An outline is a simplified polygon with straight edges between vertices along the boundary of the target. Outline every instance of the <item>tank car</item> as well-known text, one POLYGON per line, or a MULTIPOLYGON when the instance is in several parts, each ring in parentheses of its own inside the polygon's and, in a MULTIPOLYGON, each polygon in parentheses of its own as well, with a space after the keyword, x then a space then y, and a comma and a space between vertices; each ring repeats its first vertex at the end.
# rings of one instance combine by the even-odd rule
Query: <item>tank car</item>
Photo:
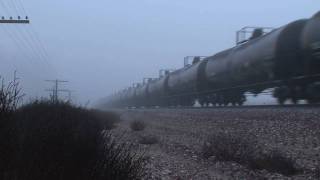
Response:
POLYGON ((146 84, 142 84, 138 85, 135 89, 134 104, 135 107, 144 107, 148 105, 148 86, 150 85, 146 84))
POLYGON ((150 82, 148 86, 148 105, 151 106, 168 106, 168 95, 169 95, 167 86, 168 80, 168 72, 165 76, 161 77, 150 82))
POLYGON ((134 107, 134 103, 135 89, 134 87, 130 87, 126 89, 121 93, 121 105, 122 107, 126 107, 131 108, 129 107, 134 107))
POLYGON ((107 107, 121 107, 120 104, 121 100, 120 99, 120 95, 121 91, 120 91, 116 93, 111 96, 108 97, 106 101, 108 102, 104 103, 107 107))
MULTIPOLYGON (((201 63, 197 61, 193 61, 195 62, 191 65, 188 65, 181 69, 173 72, 169 74, 168 80, 169 105, 180 106, 190 106, 194 105, 195 99, 197 94, 194 92, 198 92, 199 88, 198 86, 200 81, 201 81, 200 77, 198 73, 200 68, 201 68, 201 63)), ((197 57, 194 58, 197 59, 197 57)))
MULTIPOLYGON (((303 28, 306 23, 306 20, 299 20, 277 29, 267 34, 252 39, 231 49, 226 50, 211 57, 209 57, 206 63, 204 72, 208 89, 217 91, 221 90, 221 92, 213 93, 207 101, 212 103, 225 104, 231 103, 236 104, 242 104, 244 100, 244 92, 249 91, 253 92, 257 94, 266 88, 275 87, 274 80, 288 80, 292 77, 303 75, 301 67, 303 63, 300 52, 301 53, 299 41, 303 28)), ((284 97, 281 97, 281 104, 284 97)))
POLYGON ((319 12, 313 16, 307 23, 303 31, 301 41, 302 42, 303 56, 305 60, 305 64, 304 68, 305 68, 306 75, 313 77, 313 79, 305 82, 308 83, 305 93, 306 91, 307 100, 311 103, 316 103, 320 102, 320 83, 314 80, 315 79, 319 79, 320 69, 320 12, 319 12))
POLYGON ((284 103, 288 98, 294 103, 301 99, 307 99, 310 103, 320 102, 320 12, 311 18, 295 21, 272 31, 266 34, 262 34, 262 29, 256 29, 252 36, 249 40, 229 49, 220 52, 201 61, 173 72, 138 88, 131 88, 120 94, 116 104, 126 104, 130 106, 134 104, 141 106, 167 106, 171 105, 192 106, 197 98, 201 105, 215 104, 224 105, 232 103, 242 105, 245 100, 245 93, 250 92, 257 94, 268 88, 275 88, 273 96, 277 98, 280 104, 284 103))

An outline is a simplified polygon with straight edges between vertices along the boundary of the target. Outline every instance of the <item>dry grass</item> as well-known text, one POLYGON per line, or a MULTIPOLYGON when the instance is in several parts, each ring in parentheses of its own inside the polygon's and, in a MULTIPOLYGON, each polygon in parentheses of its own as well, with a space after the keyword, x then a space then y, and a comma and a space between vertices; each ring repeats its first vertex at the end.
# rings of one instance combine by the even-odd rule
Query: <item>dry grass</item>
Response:
POLYGON ((157 144, 159 142, 159 138, 157 136, 151 135, 144 135, 139 137, 139 142, 140 144, 149 145, 157 144))
POLYGON ((320 179, 320 166, 318 165, 314 171, 314 178, 316 179, 320 179))
POLYGON ((145 129, 146 125, 146 123, 142 121, 138 120, 135 120, 131 122, 130 125, 131 130, 136 131, 143 131, 145 129))
POLYGON ((261 146, 260 147, 254 137, 244 133, 239 133, 221 132, 219 133, 215 133, 208 137, 202 148, 202 155, 207 158, 214 156, 216 161, 233 161, 248 167, 254 170, 260 170, 264 169, 270 172, 274 172, 289 176, 299 173, 300 170, 295 167, 295 161, 290 158, 286 156, 278 150, 272 150, 266 153, 261 146))

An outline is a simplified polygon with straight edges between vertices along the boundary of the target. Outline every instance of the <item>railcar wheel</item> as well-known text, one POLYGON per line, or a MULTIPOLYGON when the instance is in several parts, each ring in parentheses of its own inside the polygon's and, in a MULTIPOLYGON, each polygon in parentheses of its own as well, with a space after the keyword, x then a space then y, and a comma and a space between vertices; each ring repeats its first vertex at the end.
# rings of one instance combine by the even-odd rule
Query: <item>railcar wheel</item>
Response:
POLYGON ((278 104, 283 105, 287 98, 290 97, 290 89, 286 86, 281 86, 283 87, 279 87, 275 88, 274 93, 273 91, 273 95, 276 99, 277 97, 278 104))
POLYGON ((200 106, 203 107, 204 107, 205 103, 203 102, 201 102, 199 101, 200 106))
POLYGON ((292 97, 291 100, 292 103, 294 104, 298 104, 298 99, 296 97, 292 97))
POLYGON ((193 107, 195 105, 195 101, 193 99, 190 99, 186 100, 186 101, 185 105, 189 107, 193 107))
POLYGON ((317 83, 314 83, 308 86, 306 91, 307 93, 307 101, 309 104, 313 104, 318 103, 320 102, 320 82, 315 82, 317 83))
POLYGON ((211 100, 212 105, 213 104, 216 103, 220 106, 226 106, 228 103, 224 95, 222 94, 217 94, 214 99, 211 100))
POLYGON ((198 101, 202 108, 203 107, 208 107, 209 105, 209 101, 207 97, 200 97, 198 100, 198 101))
POLYGON ((284 105, 284 104, 286 100, 286 98, 280 98, 280 97, 277 99, 278 103, 278 104, 283 105, 284 105))
POLYGON ((228 106, 230 102, 227 100, 226 99, 223 103, 223 106, 228 106))

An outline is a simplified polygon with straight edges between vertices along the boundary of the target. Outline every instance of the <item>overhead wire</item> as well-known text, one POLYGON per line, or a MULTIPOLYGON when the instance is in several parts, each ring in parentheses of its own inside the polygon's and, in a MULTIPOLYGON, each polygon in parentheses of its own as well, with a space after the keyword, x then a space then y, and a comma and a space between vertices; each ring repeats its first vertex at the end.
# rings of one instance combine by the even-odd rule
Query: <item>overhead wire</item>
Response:
POLYGON ((9 8, 8 8, 3 0, 0 0, 0 4, 3 8, 4 10, 7 14, 8 16, 10 13, 10 12, 9 8))
MULTIPOLYGON (((28 34, 26 35, 31 37, 30 38, 31 43, 32 43, 36 46, 37 50, 39 50, 40 55, 41 53, 42 58, 46 58, 44 54, 43 56, 43 53, 39 47, 38 43, 35 41, 33 36, 28 30, 27 32, 28 28, 26 28, 28 27, 22 29, 22 31, 24 31, 28 34)), ((22 11, 18 9, 24 9, 23 10, 21 10, 25 12, 22 12, 26 14, 25 10, 22 5, 22 7, 23 8, 20 8, 19 4, 15 2, 17 1, 13 0, 10 2, 12 3, 12 7, 17 11, 22 11)), ((21 6, 22 4, 20 1, 21 6)))
POLYGON ((29 56, 32 60, 36 60, 36 58, 34 56, 36 55, 32 53, 29 53, 27 52, 30 52, 30 47, 23 38, 16 30, 15 28, 10 26, 6 26, 4 25, 3 27, 8 29, 8 33, 11 33, 13 38, 16 39, 19 44, 23 46, 23 48, 28 54, 29 56))
MULTIPOLYGON (((28 63, 30 63, 34 65, 38 64, 37 63, 30 55, 26 50, 27 49, 23 48, 19 42, 11 32, 12 31, 8 30, 6 26, 2 26, 0 29, 6 33, 4 34, 7 34, 12 41, 18 48, 22 54, 24 58, 17 58, 18 56, 18 54, 14 54, 14 57, 11 57, 17 60, 23 59, 24 60, 28 61, 28 63)), ((34 73, 31 69, 27 68, 25 68, 25 72, 26 70, 27 72, 32 74, 33 73, 34 73)), ((15 69, 17 69, 16 65, 14 65, 15 67, 15 69)))
POLYGON ((39 44, 41 48, 40 48, 43 52, 47 59, 50 60, 50 57, 47 51, 46 45, 45 47, 44 45, 39 37, 39 36, 32 24, 30 24, 30 29, 26 29, 28 30, 30 34, 33 34, 32 38, 34 36, 36 40, 39 44))
POLYGON ((21 27, 15 27, 17 28, 13 28, 21 37, 26 44, 29 48, 37 57, 38 58, 42 61, 44 60, 41 55, 37 49, 38 48, 35 48, 33 44, 29 39, 27 36, 25 36, 23 29, 19 28, 21 27))
MULTIPOLYGON (((13 38, 16 36, 15 40, 14 41, 18 44, 22 44, 23 46, 31 51, 33 55, 30 56, 38 57, 35 59, 40 59, 40 61, 44 61, 47 65, 51 67, 50 63, 49 62, 49 57, 43 45, 39 39, 39 37, 35 37, 32 32, 27 27, 25 28, 17 27, 11 29, 12 33, 10 36, 13 38), (21 41, 19 42, 16 41, 21 41)), ((4 0, 0 0, 0 4, 8 14, 11 14, 10 9, 11 8, 19 17, 21 10, 27 17, 27 13, 21 1, 19 0, 9 0, 9 2, 11 2, 6 4, 4 0)), ((10 29, 8 32, 9 33, 10 29)))
MULTIPOLYGON (((30 35, 28 35, 27 31, 26 31, 27 27, 25 28, 21 28, 20 26, 16 28, 19 30, 17 31, 19 31, 26 42, 31 48, 34 53, 42 60, 45 60, 46 62, 46 58, 45 58, 42 53, 37 46, 38 46, 37 43, 35 43, 33 39, 30 35), (26 32, 26 33, 25 35, 24 32, 26 32), (28 38, 29 36, 31 37, 29 38, 28 38)), ((14 10, 19 14, 18 5, 16 5, 15 1, 11 0, 11 5, 14 10)))
MULTIPOLYGON (((22 52, 24 52, 26 57, 32 61, 33 61, 33 58, 25 51, 25 47, 26 49, 28 47, 23 43, 19 37, 15 35, 13 31, 10 30, 8 26, 3 25, 2 28, 8 35, 18 47, 22 52), (22 47, 23 45, 24 47, 22 47)), ((6 4, 3 0, 0 0, 0 4, 3 8, 6 13, 7 13, 6 15, 9 16, 10 15, 10 11, 6 4)), ((4 17, 5 14, 3 14, 4 17)))
POLYGON ((30 37, 30 39, 32 42, 36 47, 39 52, 44 60, 48 62, 49 62, 49 58, 48 53, 44 50, 44 46, 41 43, 39 39, 39 38, 36 37, 32 32, 30 28, 31 26, 27 28, 23 28, 23 31, 24 29, 28 37, 30 37))
POLYGON ((24 50, 26 49, 22 47, 22 45, 13 33, 9 30, 8 31, 8 27, 4 26, 2 26, 1 28, 7 35, 8 33, 9 38, 12 39, 15 45, 18 46, 18 47, 24 55, 26 57, 33 63, 34 63, 34 61, 32 57, 24 50))
POLYGON ((25 16, 27 16, 28 15, 21 1, 19 0, 14 0, 12 1, 17 2, 19 9, 20 7, 25 16))
POLYGON ((34 46, 30 43, 28 39, 24 34, 18 27, 9 25, 7 26, 10 27, 11 32, 13 33, 16 38, 17 36, 17 38, 26 49, 30 49, 29 50, 32 55, 34 59, 38 59, 40 58, 41 60, 41 57, 38 52, 34 49, 34 46))
POLYGON ((12 9, 13 9, 13 10, 17 17, 18 15, 19 17, 19 13, 17 9, 17 8, 14 3, 13 0, 8 0, 8 7, 12 9))
MULTIPOLYGON (((32 24, 29 24, 30 28, 24 28, 24 29, 29 36, 30 36, 31 40, 35 45, 42 55, 43 57, 47 62, 48 63, 50 62, 49 57, 49 56, 45 47, 41 41, 38 35, 34 29, 32 24)), ((25 9, 21 1, 19 0, 13 0, 12 2, 17 5, 14 6, 18 9, 21 9, 23 13, 27 15, 28 14, 25 9)))

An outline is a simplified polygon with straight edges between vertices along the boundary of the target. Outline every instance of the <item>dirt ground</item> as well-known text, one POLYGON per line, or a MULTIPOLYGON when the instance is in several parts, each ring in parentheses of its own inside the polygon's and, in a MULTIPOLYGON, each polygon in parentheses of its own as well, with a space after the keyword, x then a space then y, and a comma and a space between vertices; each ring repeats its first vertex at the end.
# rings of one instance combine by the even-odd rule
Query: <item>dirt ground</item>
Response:
POLYGON ((137 151, 144 152, 148 160, 147 168, 149 176, 147 179, 264 179, 317 179, 316 170, 319 165, 320 159, 320 108, 303 108, 299 107, 283 108, 244 108, 191 109, 156 109, 122 110, 117 112, 121 114, 122 120, 113 131, 115 134, 122 135, 127 142, 134 143, 137 151), (202 148, 205 141, 210 134, 220 131, 225 131, 233 133, 242 132, 248 132, 257 138, 258 142, 268 148, 278 149, 284 154, 294 160, 297 167, 302 170, 300 173, 290 176, 285 176, 281 174, 268 172, 267 170, 253 170, 243 165, 233 162, 228 162, 218 161, 213 158, 203 158, 202 148), (145 122, 146 126, 143 131, 132 131, 130 128, 130 123, 136 120, 145 122), (150 145, 140 144, 141 137, 154 137, 159 141, 150 145))

